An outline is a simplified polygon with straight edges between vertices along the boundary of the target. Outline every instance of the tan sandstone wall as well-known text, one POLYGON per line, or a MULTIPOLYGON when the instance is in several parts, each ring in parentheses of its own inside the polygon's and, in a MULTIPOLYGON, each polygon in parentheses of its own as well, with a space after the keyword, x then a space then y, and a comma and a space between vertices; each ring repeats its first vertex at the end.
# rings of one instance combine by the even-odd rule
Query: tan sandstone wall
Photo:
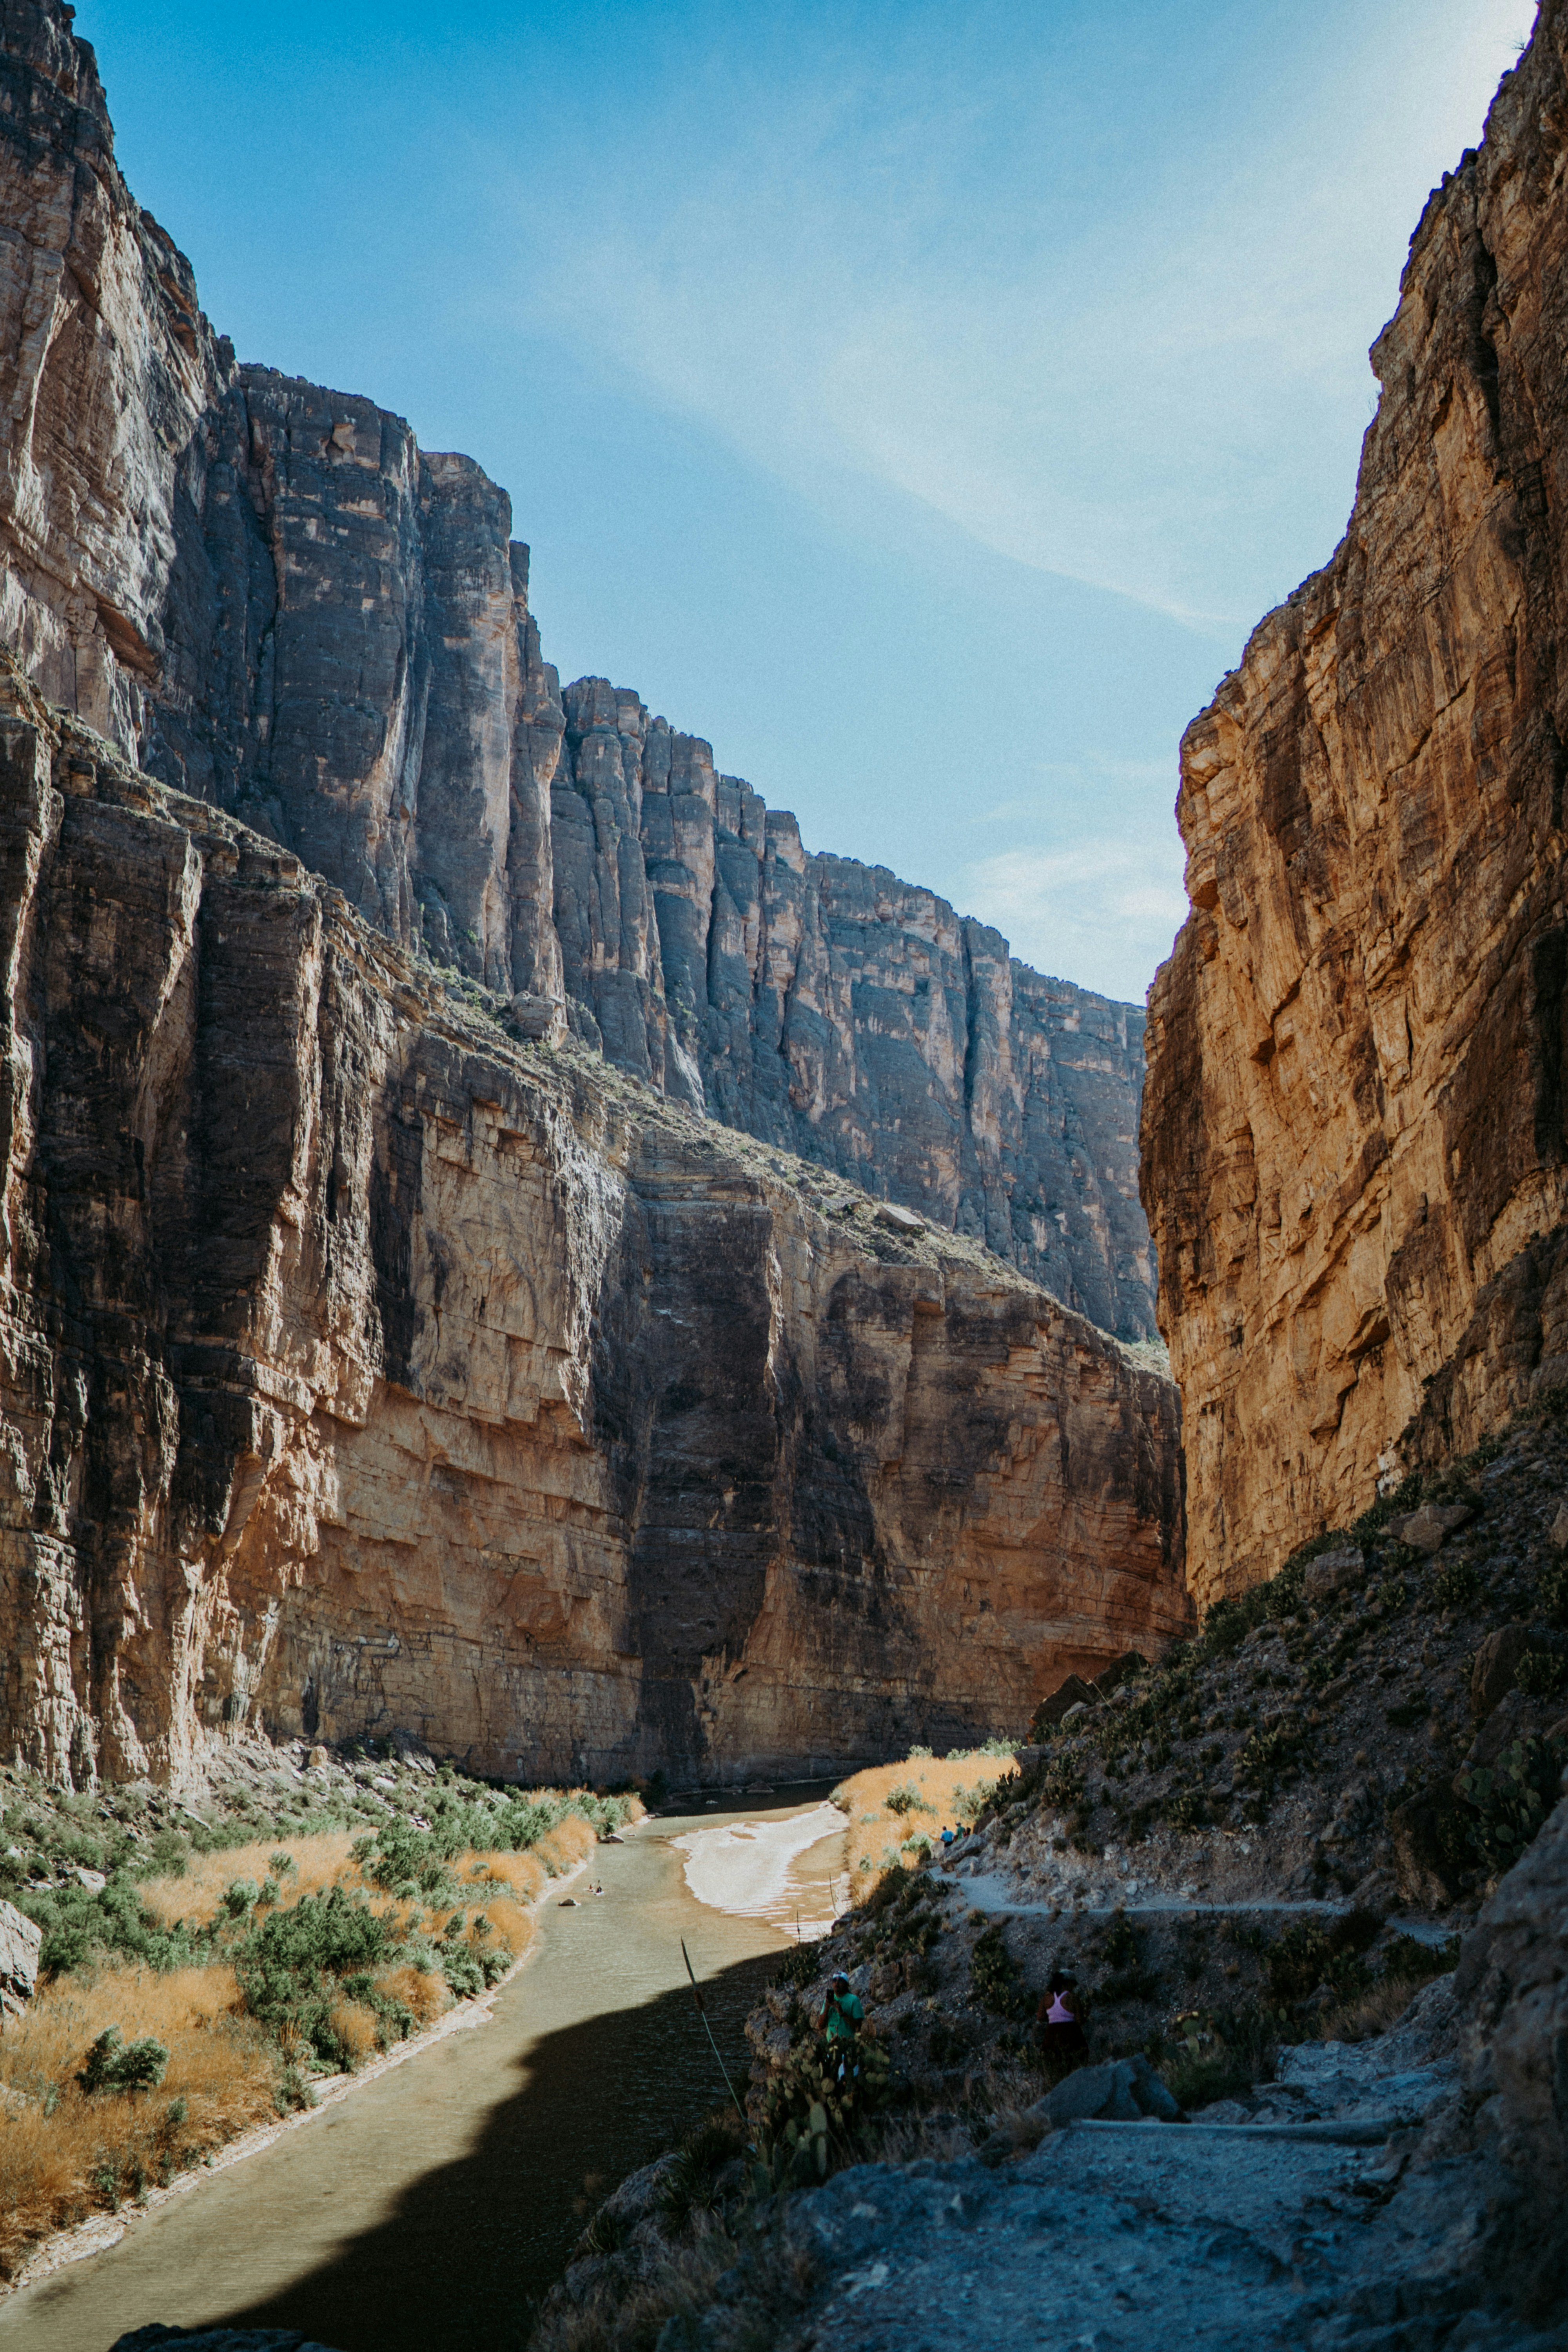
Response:
POLYGON ((1266 620, 1183 743, 1179 803, 1192 911, 1152 995, 1142 1184, 1161 1266, 1161 1317, 1186 1414, 1190 1572, 1200 1601, 1268 1576, 1302 1537, 1360 1511, 1405 1459, 1479 1435, 1541 1380, 1562 1377, 1568 1344, 1557 1234, 1567 1198, 1563 1012, 1568 957, 1563 881, 1568 681, 1560 662, 1568 487, 1563 351, 1568 343, 1567 10, 1548 0, 1528 54, 1500 87, 1483 142, 1431 197, 1414 240, 1396 312, 1372 352, 1383 388, 1346 535, 1332 562, 1266 620))

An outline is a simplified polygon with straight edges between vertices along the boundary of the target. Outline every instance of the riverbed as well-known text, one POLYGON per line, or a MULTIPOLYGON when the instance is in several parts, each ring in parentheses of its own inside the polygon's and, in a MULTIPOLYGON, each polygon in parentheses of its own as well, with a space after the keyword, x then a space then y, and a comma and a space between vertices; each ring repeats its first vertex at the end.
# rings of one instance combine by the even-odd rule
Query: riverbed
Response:
POLYGON ((34 2352, 105 2352, 120 2335, 154 2321, 299 2328, 336 2352, 465 2352, 475 2344, 521 2352, 542 2297, 560 2273, 590 2204, 725 2098, 724 2083, 692 2001, 680 1948, 684 1937, 725 2064, 743 2097, 747 2066, 742 2021, 797 1934, 819 1933, 830 1920, 839 1839, 818 1790, 781 1790, 744 1804, 647 1822, 593 1855, 567 1908, 547 1899, 537 1951, 497 1996, 489 2023, 447 2036, 193 2190, 136 2218, 117 2245, 72 2263, 0 2303, 0 2341, 34 2352))

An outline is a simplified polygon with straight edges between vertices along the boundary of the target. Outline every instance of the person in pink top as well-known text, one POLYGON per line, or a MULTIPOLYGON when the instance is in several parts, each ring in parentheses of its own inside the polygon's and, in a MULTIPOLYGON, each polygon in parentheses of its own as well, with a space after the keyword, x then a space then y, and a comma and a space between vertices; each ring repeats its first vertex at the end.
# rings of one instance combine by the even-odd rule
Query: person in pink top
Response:
POLYGON ((1084 2063, 1089 2053, 1083 2024, 1083 2008, 1073 1972, 1058 1969, 1052 1974, 1037 2009, 1037 2024, 1041 2049, 1055 2071, 1064 2073, 1084 2063))

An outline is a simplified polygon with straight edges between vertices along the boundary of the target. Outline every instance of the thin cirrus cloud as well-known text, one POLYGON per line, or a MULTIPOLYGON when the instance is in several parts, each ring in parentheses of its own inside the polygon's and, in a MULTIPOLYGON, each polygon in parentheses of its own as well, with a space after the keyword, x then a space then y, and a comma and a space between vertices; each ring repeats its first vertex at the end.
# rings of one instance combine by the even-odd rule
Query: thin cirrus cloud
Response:
POLYGON ((904 492, 1005 558, 1135 600, 1226 640, 1329 551, 1347 504, 1354 447, 1375 392, 1363 353, 1394 301, 1404 244, 1432 180, 1478 135, 1486 100, 1534 15, 1523 0, 1393 0, 1380 8, 1325 6, 1308 26, 1266 8, 1249 38, 1226 8, 1184 47, 1187 75, 1161 104, 1161 39, 1178 21, 1164 6, 1131 7, 1129 54, 1111 69, 1076 8, 983 11, 1005 35, 988 68, 971 44, 949 42, 952 11, 911 10, 891 72, 835 54, 829 84, 800 63, 765 108, 742 83, 712 90, 714 128, 628 192, 623 164, 554 226, 552 268, 531 281, 530 302, 643 384, 808 494, 840 504, 859 480, 904 492), (1107 76, 1131 125, 1107 138, 1107 76), (1057 173, 1041 173, 1036 147, 1058 158, 1057 173))
POLYGON ((1186 911, 1181 845, 1173 828, 1149 827, 1130 834, 1092 838, 1066 848, 1011 847, 973 861, 965 870, 966 901, 1008 936, 1015 954, 1029 963, 1119 1000, 1142 995, 1147 975, 1164 956, 1186 911))

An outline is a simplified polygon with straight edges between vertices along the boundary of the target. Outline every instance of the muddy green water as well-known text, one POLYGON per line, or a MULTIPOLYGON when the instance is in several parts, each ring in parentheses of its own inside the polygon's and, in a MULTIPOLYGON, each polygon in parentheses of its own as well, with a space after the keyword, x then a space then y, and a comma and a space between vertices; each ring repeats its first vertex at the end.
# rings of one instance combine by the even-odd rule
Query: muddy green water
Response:
MULTIPOLYGON (((117 2246, 71 2264, 0 2305, 0 2345, 33 2352, 105 2352, 120 2335, 153 2321, 296 2328, 339 2352, 467 2352, 473 2347, 520 2348, 579 2231, 585 2177, 619 2180, 725 2097, 687 1985, 679 1948, 685 1936, 726 2064, 744 2089, 744 2021, 789 1940, 770 1920, 732 1916, 692 1897, 671 1835, 725 1822, 763 1822, 806 1811, 818 1792, 782 1791, 744 1807, 643 1824, 622 1847, 600 1847, 590 1867, 605 1895, 544 1912, 542 1947, 498 1997, 489 2024, 455 2033, 191 2192, 137 2218, 117 2246)), ((835 1856, 824 1845, 798 1864, 807 1912, 835 1856)))

